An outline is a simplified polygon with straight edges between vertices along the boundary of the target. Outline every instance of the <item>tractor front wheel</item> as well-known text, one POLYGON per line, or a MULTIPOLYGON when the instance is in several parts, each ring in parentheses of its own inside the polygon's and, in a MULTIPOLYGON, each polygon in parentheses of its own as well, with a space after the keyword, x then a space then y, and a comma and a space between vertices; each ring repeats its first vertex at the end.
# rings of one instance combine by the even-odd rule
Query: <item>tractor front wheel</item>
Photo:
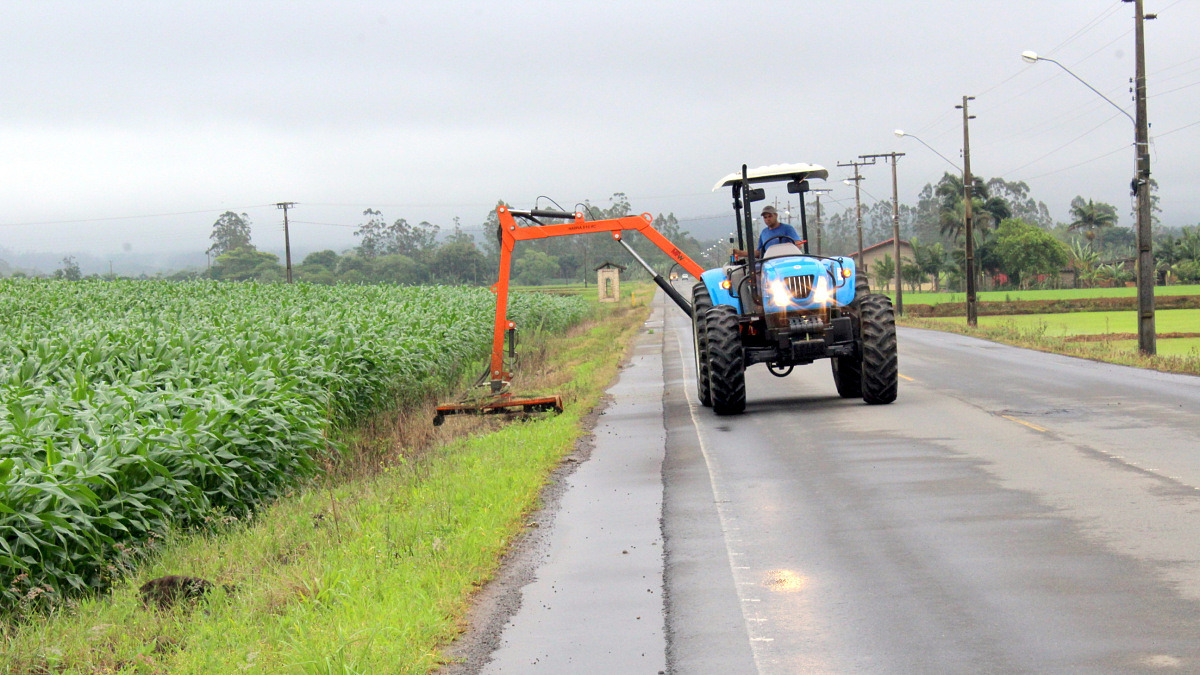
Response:
POLYGON ((890 299, 881 294, 869 294, 862 297, 859 304, 859 311, 862 359, 861 386, 863 400, 869 404, 888 404, 896 400, 898 387, 898 368, 897 343, 893 308, 890 299))
POLYGON ((834 381, 838 394, 843 398, 862 398, 862 368, 861 355, 856 353, 852 355, 843 357, 834 357, 830 359, 834 381))
POLYGON ((746 400, 743 347, 741 343, 737 311, 729 305, 718 305, 708 310, 705 315, 711 403, 714 412, 719 415, 732 415, 744 412, 746 400))
POLYGON ((696 283, 693 288, 692 304, 693 312, 693 322, 694 356, 696 371, 698 401, 705 406, 712 406, 712 401, 710 391, 706 328, 706 313, 712 306, 710 294, 703 283, 696 283))

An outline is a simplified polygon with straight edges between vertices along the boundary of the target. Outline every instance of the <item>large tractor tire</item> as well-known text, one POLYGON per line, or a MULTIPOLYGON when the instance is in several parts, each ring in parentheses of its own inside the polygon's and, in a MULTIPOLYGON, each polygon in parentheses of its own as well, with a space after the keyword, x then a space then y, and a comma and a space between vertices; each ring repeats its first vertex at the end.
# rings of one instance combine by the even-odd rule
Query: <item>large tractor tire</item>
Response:
POLYGON ((697 380, 697 393, 699 402, 705 406, 712 406, 710 390, 708 356, 707 351, 708 345, 706 331, 706 313, 712 306, 710 294, 703 283, 698 283, 694 285, 692 293, 694 354, 697 380))
POLYGON ((869 294, 862 297, 859 303, 859 311, 862 361, 861 386, 863 400, 869 404, 888 404, 896 400, 898 387, 898 368, 897 345, 893 308, 890 299, 881 294, 869 294))
POLYGON ((744 412, 746 400, 744 354, 739 332, 738 315, 733 306, 719 305, 708 310, 705 315, 711 403, 714 412, 719 415, 732 415, 744 412))

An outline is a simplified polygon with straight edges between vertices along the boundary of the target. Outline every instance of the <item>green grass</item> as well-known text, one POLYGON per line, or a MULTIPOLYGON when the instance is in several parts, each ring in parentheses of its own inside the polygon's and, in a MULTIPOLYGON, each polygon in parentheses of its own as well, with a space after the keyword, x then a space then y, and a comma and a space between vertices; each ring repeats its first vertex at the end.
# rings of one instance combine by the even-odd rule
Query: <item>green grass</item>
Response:
MULTIPOLYGON (((426 673, 443 661, 441 648, 460 632, 473 592, 494 573, 507 546, 536 505, 544 481, 583 432, 583 420, 618 370, 629 341, 643 322, 647 309, 608 305, 602 308, 592 299, 590 306, 602 314, 587 332, 574 331, 550 339, 547 346, 528 340, 522 350, 547 355, 544 361, 528 360, 529 381, 559 388, 568 405, 564 414, 512 424, 490 434, 463 437, 418 453, 397 448, 384 470, 326 484, 278 501, 253 519, 228 521, 218 533, 187 536, 171 532, 156 559, 106 596, 89 598, 41 619, 1 626, 0 673, 137 673, 294 672, 305 673, 426 673), (196 575, 238 588, 231 595, 219 590, 199 607, 162 611, 143 609, 135 591, 143 581, 167 573, 196 575)), ((484 423, 480 418, 454 418, 441 428, 469 432, 484 423)), ((412 424, 428 424, 430 416, 419 411, 412 424)), ((403 420, 383 421, 378 428, 401 426, 403 420)))
MULTIPOLYGON (((1156 356, 1144 356, 1138 352, 1136 341, 1132 339, 1118 340, 1075 341, 1066 339, 1073 335, 1096 335, 1113 334, 1107 331, 1086 332, 1099 327, 1088 315, 1105 313, 1077 313, 1065 315, 979 317, 979 326, 972 328, 961 318, 901 318, 896 322, 901 325, 954 332, 1030 349, 1161 371, 1200 375, 1200 338, 1160 338, 1156 340, 1156 356), (1068 318, 1067 325, 1052 326, 1050 321, 1068 318), (1079 323, 1072 325, 1069 319, 1079 317, 1079 323)), ((1156 313, 1156 330, 1167 333, 1159 317, 1168 312, 1181 312, 1178 316, 1169 316, 1168 325, 1193 317, 1182 332, 1197 332, 1195 318, 1200 310, 1169 310, 1156 313)))
MULTIPOLYGON (((1156 342, 1156 353, 1162 356, 1170 356, 1200 358, 1200 338, 1178 338, 1166 339, 1158 338, 1156 342)), ((1109 343, 1114 350, 1133 353, 1137 351, 1138 347, 1137 340, 1114 340, 1109 343)))
MULTIPOLYGON (((1092 288, 1085 289, 1032 290, 1026 291, 993 291, 977 293, 977 300, 982 301, 1010 301, 1051 300, 1114 297, 1136 297, 1137 288, 1092 288)), ((962 303, 966 301, 965 293, 938 293, 926 292, 914 293, 905 291, 902 298, 906 304, 926 304, 930 305, 955 302, 962 303)), ((1175 286, 1155 286, 1155 296, 1200 295, 1200 285, 1179 285, 1175 286)), ((884 291, 890 296, 895 294, 884 291)))
MULTIPOLYGON (((1043 325, 1047 336, 1063 336, 1137 332, 1137 317, 1134 312, 1122 311, 1118 312, 1084 312, 1028 315, 978 316, 978 323, 982 328, 1006 324, 1026 329, 1043 325)), ((1160 310, 1155 313, 1155 328, 1157 333, 1167 333, 1200 332, 1200 310, 1189 309, 1185 310, 1160 310)), ((933 322, 950 323, 965 323, 965 319, 960 317, 928 319, 933 322)), ((1172 341, 1163 338, 1162 342, 1172 341)))

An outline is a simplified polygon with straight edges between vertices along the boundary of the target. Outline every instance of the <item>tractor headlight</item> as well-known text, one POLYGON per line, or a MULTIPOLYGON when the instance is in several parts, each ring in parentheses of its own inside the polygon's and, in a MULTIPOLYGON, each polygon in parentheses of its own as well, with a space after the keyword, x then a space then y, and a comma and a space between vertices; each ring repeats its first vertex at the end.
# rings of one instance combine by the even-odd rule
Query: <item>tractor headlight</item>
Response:
POLYGON ((791 300, 791 296, 783 280, 778 280, 771 281, 768 287, 772 304, 778 307, 787 307, 791 300))
POLYGON ((813 294, 813 302, 820 304, 826 304, 830 302, 831 298, 830 286, 826 275, 823 274, 818 276, 815 288, 813 294))

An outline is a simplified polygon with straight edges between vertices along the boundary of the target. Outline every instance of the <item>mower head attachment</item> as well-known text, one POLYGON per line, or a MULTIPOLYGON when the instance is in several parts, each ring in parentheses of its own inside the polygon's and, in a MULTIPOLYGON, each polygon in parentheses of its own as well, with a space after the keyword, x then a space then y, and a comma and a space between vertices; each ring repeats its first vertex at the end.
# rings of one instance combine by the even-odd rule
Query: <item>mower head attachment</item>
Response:
POLYGON ((444 422, 446 416, 460 414, 476 414, 480 415, 501 414, 523 414, 553 411, 560 414, 563 410, 563 404, 561 396, 557 395, 531 398, 516 398, 508 393, 504 393, 486 402, 478 403, 468 403, 446 404, 437 407, 433 422, 434 426, 441 426, 444 422))

